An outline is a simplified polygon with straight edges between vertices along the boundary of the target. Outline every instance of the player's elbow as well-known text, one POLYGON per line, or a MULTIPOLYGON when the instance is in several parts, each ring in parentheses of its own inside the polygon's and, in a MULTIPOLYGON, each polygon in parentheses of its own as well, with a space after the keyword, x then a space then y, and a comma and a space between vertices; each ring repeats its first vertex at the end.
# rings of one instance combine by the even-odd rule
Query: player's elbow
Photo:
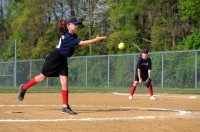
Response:
POLYGON ((80 40, 79 45, 83 46, 81 45, 84 45, 83 41, 81 41, 80 40))
POLYGON ((80 41, 79 45, 82 46, 88 45, 88 43, 84 41, 80 41))

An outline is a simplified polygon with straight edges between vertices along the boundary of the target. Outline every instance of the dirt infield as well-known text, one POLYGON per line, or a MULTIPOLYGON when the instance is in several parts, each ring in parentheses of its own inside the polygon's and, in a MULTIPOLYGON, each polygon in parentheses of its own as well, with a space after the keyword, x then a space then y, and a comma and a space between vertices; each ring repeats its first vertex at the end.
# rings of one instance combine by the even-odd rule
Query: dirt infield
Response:
POLYGON ((80 132, 94 132, 111 132, 115 131, 126 132, 142 132, 146 131, 151 132, 187 132, 187 131, 196 132, 200 132, 200 95, 175 95, 159 94, 156 101, 150 101, 148 95, 135 94, 134 100, 129 101, 127 94, 113 93, 108 93, 104 94, 98 93, 82 93, 70 94, 70 102, 72 109, 79 113, 76 115, 61 114, 61 94, 53 93, 44 94, 32 93, 28 93, 25 98, 25 100, 21 102, 17 100, 17 94, 0 94, 0 132, 7 132, 12 131, 19 132, 33 131, 37 132, 42 131, 51 131, 62 132, 66 131, 73 132, 73 131, 80 132))

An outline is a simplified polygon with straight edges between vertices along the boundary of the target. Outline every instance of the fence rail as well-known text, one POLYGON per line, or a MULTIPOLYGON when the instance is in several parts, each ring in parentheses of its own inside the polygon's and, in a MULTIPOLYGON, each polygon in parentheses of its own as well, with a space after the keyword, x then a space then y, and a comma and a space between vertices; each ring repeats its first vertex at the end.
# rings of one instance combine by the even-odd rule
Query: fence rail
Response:
MULTIPOLYGON (((131 86, 134 80, 135 69, 136 67, 138 54, 121 54, 119 55, 112 55, 90 56, 72 57, 68 60, 69 66, 69 85, 74 86, 90 86, 121 87, 131 86)), ((200 50, 194 50, 188 51, 178 51, 158 52, 154 52, 150 53, 150 57, 152 60, 153 67, 152 70, 152 78, 154 87, 169 88, 198 88, 200 85, 200 71, 198 70, 200 67, 200 63, 198 63, 200 60, 199 54, 200 50)), ((0 86, 18 86, 26 82, 34 76, 40 74, 44 61, 42 58, 37 60, 28 60, 16 61, 0 62, 0 86)), ((55 78, 49 78, 44 82, 37 85, 44 86, 59 86, 60 84, 59 79, 55 78)))

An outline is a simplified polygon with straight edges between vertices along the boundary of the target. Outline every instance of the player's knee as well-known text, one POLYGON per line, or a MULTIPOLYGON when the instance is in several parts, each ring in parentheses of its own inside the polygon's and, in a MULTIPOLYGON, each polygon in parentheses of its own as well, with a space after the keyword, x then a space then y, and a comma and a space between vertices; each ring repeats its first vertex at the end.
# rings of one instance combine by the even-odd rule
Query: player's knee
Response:
POLYGON ((66 90, 67 92, 68 88, 69 87, 62 87, 62 90, 66 90))
POLYGON ((35 77, 37 83, 38 82, 42 82, 47 78, 45 76, 41 75, 35 77))
POLYGON ((135 86, 139 85, 138 84, 138 81, 136 81, 132 84, 135 86))
POLYGON ((41 77, 40 80, 40 82, 42 82, 47 78, 45 77, 41 77))
POLYGON ((61 81, 61 86, 63 87, 67 87, 68 86, 68 82, 66 81, 61 81))

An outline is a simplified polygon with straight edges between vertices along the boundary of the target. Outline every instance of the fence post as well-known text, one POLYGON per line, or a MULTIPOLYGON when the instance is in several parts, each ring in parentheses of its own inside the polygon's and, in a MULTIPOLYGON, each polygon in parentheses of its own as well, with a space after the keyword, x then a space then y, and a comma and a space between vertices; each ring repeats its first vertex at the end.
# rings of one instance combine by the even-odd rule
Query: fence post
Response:
POLYGON ((110 82, 109 84, 110 78, 110 58, 108 54, 108 87, 110 86, 110 82))
POLYGON ((133 73, 134 77, 133 75, 134 78, 134 82, 135 80, 135 76, 136 72, 135 74, 136 70, 136 54, 134 54, 134 67, 133 65, 134 69, 134 75, 133 73))
POLYGON ((162 88, 164 87, 163 81, 164 83, 164 56, 162 52, 162 76, 161 78, 162 88))
POLYGON ((88 59, 86 55, 86 70, 85 68, 86 72, 86 83, 85 85, 87 88, 88 84, 88 59))
POLYGON ((197 70, 198 65, 197 67, 198 63, 198 52, 196 50, 195 55, 195 90, 197 87, 197 75, 198 71, 197 73, 198 68, 197 70))
POLYGON ((49 87, 49 78, 47 76, 46 83, 46 87, 49 87))
POLYGON ((31 80, 32 76, 32 71, 31 73, 32 67, 32 61, 30 59, 30 65, 29 70, 30 74, 29 72, 30 76, 29 76, 31 80))
POLYGON ((14 81, 13 79, 14 83, 13 81, 14 87, 16 87, 17 73, 16 68, 17 70, 16 66, 17 68, 16 62, 17 64, 16 60, 17 62, 17 41, 15 39, 15 44, 14 48, 15 46, 14 52, 15 50, 14 59, 14 81))

